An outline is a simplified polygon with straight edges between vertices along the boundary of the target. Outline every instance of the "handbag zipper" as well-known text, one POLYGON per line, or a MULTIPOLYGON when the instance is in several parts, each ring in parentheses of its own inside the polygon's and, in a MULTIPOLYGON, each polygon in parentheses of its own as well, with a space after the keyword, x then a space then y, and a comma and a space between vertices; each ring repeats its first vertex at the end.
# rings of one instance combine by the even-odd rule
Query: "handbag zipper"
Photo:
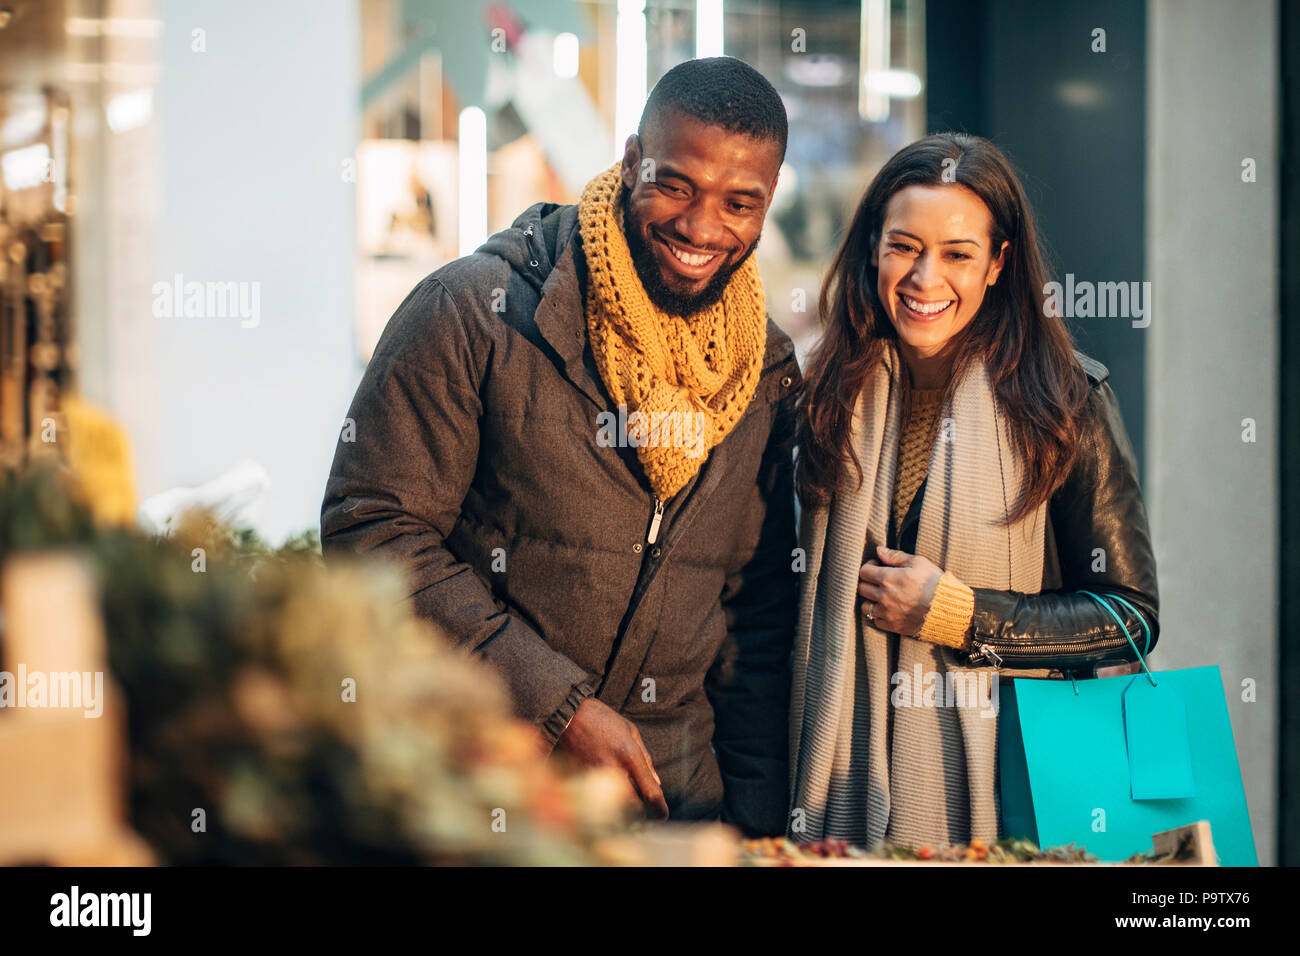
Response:
POLYGON ((647 536, 647 543, 652 544, 656 542, 662 520, 664 509, 664 502, 656 497, 654 499, 654 508, 647 536))

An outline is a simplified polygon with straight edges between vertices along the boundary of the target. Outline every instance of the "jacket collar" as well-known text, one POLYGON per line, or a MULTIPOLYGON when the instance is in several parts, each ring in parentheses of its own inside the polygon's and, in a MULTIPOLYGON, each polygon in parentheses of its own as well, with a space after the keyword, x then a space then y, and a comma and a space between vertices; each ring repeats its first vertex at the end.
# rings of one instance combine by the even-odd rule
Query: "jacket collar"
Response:
POLYGON ((541 298, 535 314, 536 327, 562 360, 566 376, 602 410, 609 408, 610 400, 602 385, 593 359, 586 362, 587 332, 584 305, 585 278, 583 264, 579 259, 580 245, 576 240, 578 224, 576 205, 558 209, 554 214, 560 217, 557 238, 558 259, 541 287, 541 298))

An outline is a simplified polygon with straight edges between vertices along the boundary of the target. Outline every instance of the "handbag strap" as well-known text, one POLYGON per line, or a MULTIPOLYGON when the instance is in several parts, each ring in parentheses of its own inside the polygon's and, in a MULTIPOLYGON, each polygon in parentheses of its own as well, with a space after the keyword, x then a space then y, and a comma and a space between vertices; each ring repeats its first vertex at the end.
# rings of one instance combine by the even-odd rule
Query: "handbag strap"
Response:
MULTIPOLYGON (((1107 600, 1092 592, 1084 590, 1079 592, 1087 595, 1096 601, 1115 619, 1135 653, 1142 668, 1153 687, 1158 686, 1145 661, 1145 652, 1139 651, 1128 630, 1127 626, 1107 600)), ((1152 635, 1150 628, 1143 615, 1126 600, 1118 595, 1107 595, 1117 601, 1133 613, 1142 624, 1146 635, 1145 651, 1149 653, 1152 635)))

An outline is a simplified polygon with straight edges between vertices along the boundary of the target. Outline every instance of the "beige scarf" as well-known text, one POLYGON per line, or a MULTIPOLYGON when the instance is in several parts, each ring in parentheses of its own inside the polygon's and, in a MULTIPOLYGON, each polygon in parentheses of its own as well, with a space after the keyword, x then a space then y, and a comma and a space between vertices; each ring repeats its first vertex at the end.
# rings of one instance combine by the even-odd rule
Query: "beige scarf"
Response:
POLYGON ((628 409, 629 435, 657 498, 666 500, 689 482, 714 446, 721 442, 740 419, 756 391, 766 344, 765 298, 753 256, 734 274, 719 304, 690 318, 665 314, 651 303, 635 270, 623 230, 621 169, 617 164, 586 185, 579 204, 580 237, 589 272, 585 309, 591 344, 602 379, 614 401, 628 409))
MULTIPOLYGON (((800 539, 808 557, 796 641, 791 717, 791 838, 804 841, 835 837, 870 847, 883 839, 905 846, 938 846, 997 838, 996 751, 996 686, 993 667, 965 668, 954 650, 880 630, 864 617, 857 590, 859 567, 886 539, 901 429, 902 364, 892 342, 857 402, 851 437, 863 467, 863 484, 854 489, 855 471, 828 508, 806 509, 801 517, 800 539)), ((929 464, 915 550, 970 586, 1038 593, 1042 586, 1046 505, 1010 527, 997 525, 1016 503, 1025 478, 983 366, 978 363, 965 374, 944 409, 929 464)))

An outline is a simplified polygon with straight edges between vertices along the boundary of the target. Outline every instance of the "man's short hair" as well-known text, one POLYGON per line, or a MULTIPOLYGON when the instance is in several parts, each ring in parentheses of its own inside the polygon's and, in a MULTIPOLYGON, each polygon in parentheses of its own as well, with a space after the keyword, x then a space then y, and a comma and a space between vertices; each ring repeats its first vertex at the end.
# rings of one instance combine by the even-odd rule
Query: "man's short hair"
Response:
POLYGON ((684 61, 671 69, 655 84, 644 108, 637 133, 642 137, 649 120, 666 110, 676 110, 710 125, 720 126, 728 131, 778 141, 784 159, 788 134, 788 125, 785 107, 777 91, 768 80, 747 63, 732 57, 714 57, 684 61))

